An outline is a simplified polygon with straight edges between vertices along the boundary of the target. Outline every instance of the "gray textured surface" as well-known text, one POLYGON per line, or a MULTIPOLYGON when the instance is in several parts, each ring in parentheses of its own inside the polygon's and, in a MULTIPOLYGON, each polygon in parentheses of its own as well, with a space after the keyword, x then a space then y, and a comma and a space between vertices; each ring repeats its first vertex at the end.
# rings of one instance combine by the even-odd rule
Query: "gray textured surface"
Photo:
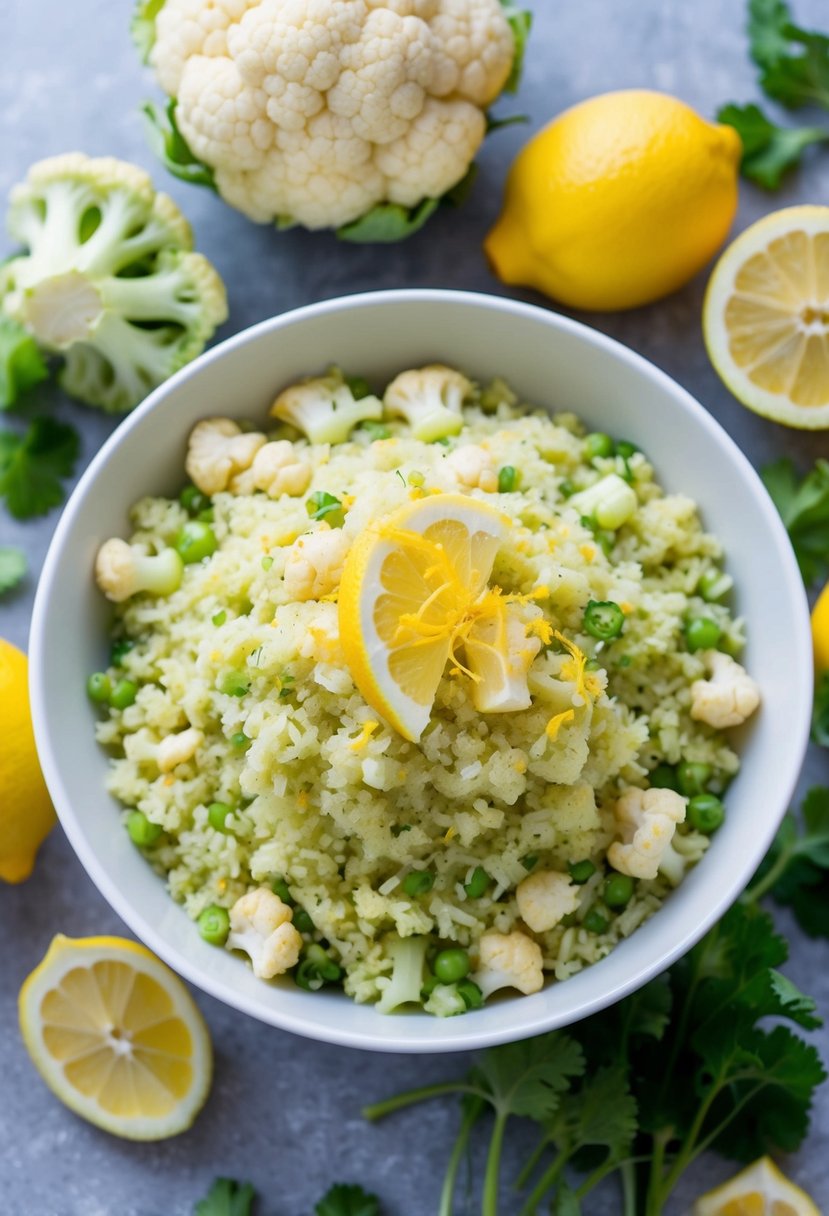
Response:
MULTIPOLYGON (((380 1057, 317 1045, 263 1027, 205 997, 198 997, 213 1034, 218 1064, 212 1097, 192 1132, 158 1147, 117 1142, 74 1118, 46 1093, 26 1058, 16 1029, 15 998, 20 984, 58 929, 72 935, 124 931, 95 891, 58 830, 45 845, 35 876, 24 887, 0 889, 0 1207, 12 1216, 183 1216, 218 1172, 252 1179, 266 1197, 261 1210, 269 1216, 306 1216, 331 1179, 359 1180, 382 1195, 392 1216, 432 1216, 455 1119, 454 1109, 438 1104, 371 1129, 359 1119, 360 1103, 413 1084, 451 1076, 464 1065, 461 1058, 380 1057)), ((192 218, 200 246, 226 276, 232 306, 228 334, 276 312, 319 299, 376 287, 431 285, 499 292, 480 252, 480 240, 497 213, 502 176, 528 131, 515 127, 492 136, 481 158, 482 170, 472 201, 462 212, 442 215, 405 246, 370 250, 299 232, 283 236, 255 227, 208 195, 168 180, 163 182, 192 218)), ((74 149, 134 159, 163 180, 144 144, 136 106, 154 88, 137 63, 127 36, 127 3, 108 0, 10 0, 4 7, 4 68, 0 81, 0 197, 41 156, 74 149)), ((536 0, 536 26, 518 106, 540 124, 568 104, 605 89, 647 85, 673 91, 709 115, 721 101, 756 96, 742 28, 743 0, 536 0)), ((699 333, 703 276, 673 298, 644 311, 588 319, 665 368, 705 403, 758 465, 784 452, 806 461, 829 453, 829 438, 787 431, 747 414, 724 390, 708 364, 699 333)), ((25 645, 36 575, 58 513, 41 522, 17 525, 0 515, 0 540, 26 549, 33 572, 21 590, 0 605, 0 635, 25 645)), ((737 229, 775 205, 826 200, 829 189, 829 156, 807 168, 773 199, 744 186, 737 229)), ((814 1135, 790 1167, 825 1210, 829 1210, 829 1093, 825 1088, 817 1108, 814 1135)), ((829 1008, 826 947, 793 934, 789 974, 829 1008)), ((111 421, 64 401, 57 412, 82 429, 86 461, 110 431, 111 421)), ((683 1212, 691 1196, 729 1171, 726 1164, 707 1158, 693 1172, 668 1212, 683 1212)), ((827 756, 812 749, 803 783, 829 780, 827 756)), ((796 0, 802 23, 826 18, 825 0, 796 0)), ((589 1203, 587 1216, 607 1216, 619 1210, 611 1191, 589 1203)), ((524 1146, 519 1128, 509 1151, 516 1161, 524 1146)), ((505 1196, 503 1212, 511 1216, 515 1205, 505 1196)))

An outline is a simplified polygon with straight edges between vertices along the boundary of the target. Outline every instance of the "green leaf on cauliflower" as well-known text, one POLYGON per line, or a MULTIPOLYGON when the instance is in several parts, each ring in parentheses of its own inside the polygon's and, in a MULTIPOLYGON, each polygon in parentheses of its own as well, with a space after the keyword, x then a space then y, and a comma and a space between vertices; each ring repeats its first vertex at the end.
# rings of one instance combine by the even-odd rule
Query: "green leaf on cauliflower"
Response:
POLYGON ((425 198, 413 208, 407 208, 399 204, 379 203, 363 216, 337 229, 336 234, 339 240, 355 243, 393 243, 407 238, 421 229, 432 216, 440 204, 441 199, 425 198))
POLYGON ((27 570, 27 563, 26 558, 22 551, 14 547, 0 546, 0 596, 17 586, 24 577, 27 570))
POLYGON ((134 9, 130 26, 130 33, 134 44, 138 50, 143 63, 148 63, 151 51, 155 41, 156 33, 155 21, 158 15, 164 6, 165 0, 138 0, 134 9))
POLYGON ((512 95, 517 92, 522 78, 527 44, 531 30, 533 17, 530 11, 518 8, 509 0, 501 0, 502 7, 513 36, 515 49, 513 62, 510 74, 502 91, 512 95))
POLYGON ((23 393, 48 377, 47 365, 34 339, 23 326, 0 313, 0 410, 12 406, 23 393))
POLYGON ((144 103, 141 108, 145 121, 146 137, 151 150, 172 175, 190 184, 205 186, 215 191, 214 170, 194 155, 178 127, 176 116, 177 101, 171 98, 164 107, 151 102, 144 103))

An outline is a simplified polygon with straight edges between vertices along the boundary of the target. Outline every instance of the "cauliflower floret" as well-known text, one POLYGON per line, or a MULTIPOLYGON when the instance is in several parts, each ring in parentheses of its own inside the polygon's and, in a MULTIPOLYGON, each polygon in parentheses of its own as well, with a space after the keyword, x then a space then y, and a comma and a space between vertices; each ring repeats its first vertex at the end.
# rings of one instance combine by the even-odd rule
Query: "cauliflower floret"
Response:
POLYGON ((518 52, 512 29, 499 0, 257 0, 223 0, 206 6, 202 0, 166 0, 158 16, 143 19, 140 42, 151 47, 150 60, 164 89, 177 100, 175 120, 193 152, 212 172, 216 187, 228 202, 259 222, 298 222, 312 228, 345 226, 388 204, 409 208, 441 196, 465 175, 486 133, 486 109, 508 82, 518 52))
POLYGON ((191 727, 183 731, 166 736, 158 745, 156 756, 157 765, 161 773, 166 773, 172 770, 178 765, 190 760, 204 741, 204 735, 202 731, 191 727))
POLYGON ((568 506, 578 511, 580 515, 594 518, 600 527, 615 530, 622 526, 637 511, 638 501, 636 492, 625 480, 614 472, 601 478, 590 487, 572 496, 568 501, 568 506))
POLYGON ((579 889, 568 874, 552 871, 540 871, 530 875, 519 884, 516 890, 516 896, 519 913, 529 928, 535 932, 545 932, 551 929, 579 906, 579 889))
POLYGON ((270 414, 300 429, 313 444, 345 442, 353 428, 361 421, 382 419, 383 408, 379 398, 370 395, 356 399, 339 370, 331 368, 325 377, 308 378, 283 390, 273 403, 270 414))
POLYGON ((742 724, 753 714, 760 704, 760 692, 758 686, 741 665, 728 655, 719 651, 706 651, 702 656, 710 672, 710 679, 695 681, 691 687, 692 704, 690 713, 693 719, 705 722, 718 729, 725 729, 742 724))
POLYGON ((666 851, 671 844, 678 824, 684 822, 687 802, 675 791, 659 788, 645 790, 630 788, 618 799, 615 809, 615 817, 623 839, 613 842, 608 849, 608 860, 615 869, 634 878, 652 879, 656 877, 666 851))
POLYGON ((412 428, 414 438, 428 443, 456 434, 463 428, 462 405, 464 398, 470 394, 472 387, 471 382, 459 372, 442 365, 429 365, 422 368, 403 371, 386 388, 383 401, 385 407, 391 414, 403 416, 412 428))
POLYGON ((386 947, 386 954, 392 959, 393 967, 391 978, 385 980, 377 1007, 381 1013, 390 1013, 403 1004, 421 1003, 421 993, 428 940, 425 936, 411 936, 403 938, 396 936, 390 939, 386 947))
POLYGON ((324 529, 299 537, 288 551, 284 574, 285 589, 291 599, 299 601, 318 599, 330 593, 339 585, 349 541, 340 529, 324 529))
POLYGON ((513 712, 529 708, 532 700, 528 684, 528 672, 541 647, 540 638, 527 634, 527 626, 518 608, 496 598, 492 611, 478 618, 472 625, 464 644, 466 663, 473 675, 471 698, 479 713, 513 712))
POLYGON ((494 458, 488 450, 478 444, 466 444, 457 448, 446 457, 445 465, 452 473, 460 485, 470 488, 478 488, 490 493, 497 492, 498 482, 494 458))
POLYGON ((266 435, 256 432, 244 433, 238 425, 229 418, 217 417, 199 421, 190 434, 186 462, 186 473, 201 492, 209 496, 227 489, 232 478, 250 467, 257 452, 266 442, 266 435))
POLYGON ((264 491, 271 499, 277 499, 284 495, 301 496, 310 484, 313 470, 309 461, 302 459, 291 442, 283 440, 267 443, 258 450, 250 468, 233 478, 229 487, 233 494, 250 494, 257 490, 264 491))
POLYGON ((267 887, 261 887, 242 896, 230 909, 230 932, 226 942, 228 950, 239 949, 248 954, 252 962, 254 974, 261 979, 270 979, 289 970, 297 963, 302 945, 302 937, 292 923, 292 909, 267 887))
POLYGON ((496 990, 506 987, 516 988, 526 996, 539 991, 543 985, 542 952, 537 943, 518 930, 507 934, 487 933, 482 936, 479 943, 479 969, 472 977, 486 998, 496 990))
POLYGON ((132 546, 120 538, 112 538, 102 545, 96 557, 95 574, 98 586, 109 600, 119 603, 140 592, 148 592, 162 597, 172 594, 180 586, 183 570, 183 561, 176 550, 168 548, 155 555, 148 554, 140 546, 132 546))

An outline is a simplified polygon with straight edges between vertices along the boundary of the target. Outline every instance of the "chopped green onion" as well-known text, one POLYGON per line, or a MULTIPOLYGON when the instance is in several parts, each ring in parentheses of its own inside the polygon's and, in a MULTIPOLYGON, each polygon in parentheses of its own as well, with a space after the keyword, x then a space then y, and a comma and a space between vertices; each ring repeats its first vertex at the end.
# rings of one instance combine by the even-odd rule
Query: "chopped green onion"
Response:
POLYGON ((317 491, 306 500, 306 509, 310 518, 316 520, 324 520, 333 528, 340 528, 344 525, 345 516, 341 501, 334 496, 324 491, 317 491))
POLYGON ((608 641, 621 635, 624 624, 624 614, 620 606, 612 601, 595 601, 591 600, 584 611, 583 622, 584 630, 590 635, 602 641, 608 641))
POLYGON ((250 688, 250 679, 247 673, 234 670, 227 673, 219 682, 217 690, 226 695, 235 696, 240 698, 246 695, 250 688))
POLYGON ((471 979, 466 978, 457 983, 457 991, 463 1000, 467 1010, 472 1010, 482 1008, 484 1003, 483 993, 477 984, 471 979))
POLYGON ((618 440, 615 445, 615 454, 625 460, 629 460, 633 455, 641 450, 636 445, 630 441, 624 440, 618 440))
POLYGON ((116 667, 121 666, 124 658, 135 646, 135 641, 131 639, 121 639, 114 642, 111 648, 110 657, 110 664, 116 667))

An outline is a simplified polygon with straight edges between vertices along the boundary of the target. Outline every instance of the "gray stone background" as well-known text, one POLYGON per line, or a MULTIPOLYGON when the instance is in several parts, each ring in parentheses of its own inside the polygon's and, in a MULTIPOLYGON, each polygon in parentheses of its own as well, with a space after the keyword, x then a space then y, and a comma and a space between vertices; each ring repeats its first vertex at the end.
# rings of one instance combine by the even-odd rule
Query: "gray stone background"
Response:
MULTIPOLYGON (((497 214, 506 168, 529 133, 563 108, 597 92, 635 85, 673 91, 709 117, 723 101, 754 99, 758 94, 743 32, 745 0, 530 0, 536 12, 523 87, 517 101, 499 106, 531 114, 531 127, 508 128, 488 138, 474 195, 463 211, 440 214, 419 236, 400 246, 370 248, 341 245, 328 235, 283 234, 254 226, 209 194, 167 179, 146 148, 136 107, 155 88, 130 46, 128 0, 3 0, 0 90, 0 197, 40 157, 76 149, 130 159, 149 168, 192 219, 199 247, 215 262, 228 284, 232 316, 220 337, 297 305, 362 290, 409 285, 505 292, 487 269, 479 244, 497 214)), ((254 1181, 265 1216, 306 1216, 332 1180, 355 1180, 380 1193, 390 1216, 429 1216, 436 1211, 440 1181, 457 1120, 453 1104, 432 1104, 370 1128, 360 1118, 360 1105, 412 1085, 451 1077, 466 1066, 464 1057, 387 1057, 320 1045, 267 1028, 199 994, 217 1051, 213 1096, 191 1132, 167 1143, 143 1146, 113 1139, 77 1119, 52 1098, 33 1071, 18 1037, 15 1006, 18 988, 58 930, 71 935, 124 932, 56 829, 44 847, 34 877, 21 888, 0 887, 0 1211, 11 1216, 185 1216, 218 1173, 254 1181)), ((785 453, 805 464, 829 452, 828 436, 798 433, 755 418, 731 398, 710 368, 699 333, 704 274, 675 296, 644 310, 583 318, 652 359, 703 401, 758 465, 785 453)), ((0 514, 0 542, 19 544, 28 554, 32 571, 20 590, 0 603, 0 635, 25 647, 37 573, 59 514, 21 525, 0 514)), ((829 154, 815 156, 772 197, 745 183, 735 232, 774 207, 829 198, 829 154)), ((825 1086, 815 1111, 813 1135, 787 1167, 829 1212, 829 1086, 825 1086)), ((793 944, 788 973, 829 1011, 827 945, 805 939, 786 916, 779 917, 793 944)), ((48 391, 39 398, 83 433, 83 467, 116 423, 48 391)), ((694 1195, 729 1174, 729 1164, 707 1157, 687 1177, 667 1213, 684 1213, 694 1195)), ((793 0, 799 22, 829 27, 827 0, 793 0)), ((812 747, 802 784, 829 781, 827 755, 812 747)), ((609 1216, 620 1209, 612 1189, 590 1199, 586 1216, 609 1216)), ((515 1128, 506 1163, 518 1163, 531 1144, 531 1128, 515 1128)), ((518 1204, 505 1192, 502 1212, 513 1216, 518 1204)), ((519 297, 548 304, 531 293, 514 292, 519 297)))

